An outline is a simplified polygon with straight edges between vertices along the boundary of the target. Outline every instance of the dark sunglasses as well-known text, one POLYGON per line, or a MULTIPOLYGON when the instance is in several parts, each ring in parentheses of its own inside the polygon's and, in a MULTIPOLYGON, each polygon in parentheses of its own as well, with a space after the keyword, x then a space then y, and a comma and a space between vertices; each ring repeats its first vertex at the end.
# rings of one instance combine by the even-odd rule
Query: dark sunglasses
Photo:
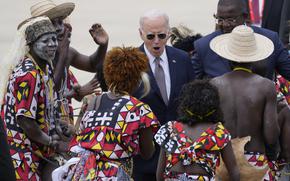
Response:
MULTIPOLYGON (((159 33, 161 34, 157 34, 157 37, 162 40, 166 38, 167 36, 167 34, 165 33, 159 33)), ((148 40, 153 40, 154 39, 156 35, 154 34, 147 34, 146 37, 148 40)))

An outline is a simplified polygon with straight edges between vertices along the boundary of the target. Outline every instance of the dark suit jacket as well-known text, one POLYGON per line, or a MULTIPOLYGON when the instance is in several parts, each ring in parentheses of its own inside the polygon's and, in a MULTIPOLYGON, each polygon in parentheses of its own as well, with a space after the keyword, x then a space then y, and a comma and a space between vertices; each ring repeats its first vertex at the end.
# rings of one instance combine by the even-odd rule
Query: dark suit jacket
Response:
MULTIPOLYGON (((229 61, 221 57, 211 50, 209 46, 210 41, 215 37, 222 34, 222 32, 218 30, 196 41, 194 45, 196 50, 193 59, 193 64, 195 72, 196 78, 203 78, 208 77, 210 78, 222 75, 227 72, 231 71, 229 61)), ((263 35, 269 38, 273 42, 274 46, 274 51, 271 56, 268 57, 265 65, 267 69, 265 76, 270 79, 274 79, 274 72, 275 70, 284 77, 288 80, 290 80, 290 61, 288 57, 288 52, 284 47, 276 32, 269 30, 257 27, 252 27, 255 32, 259 34, 263 35)))
MULTIPOLYGON (((150 79, 151 89, 148 95, 141 99, 140 100, 149 105, 152 110, 155 114, 162 125, 171 120, 175 120, 177 117, 176 108, 177 110, 177 100, 176 100, 183 85, 189 82, 195 78, 194 73, 189 55, 186 52, 172 47, 166 46, 166 50, 168 59, 169 68, 171 83, 171 88, 169 102, 167 107, 163 100, 159 89, 151 69, 148 72, 150 79)), ((134 161, 134 170, 143 173, 155 173, 157 166, 159 151, 158 147, 154 155, 151 159, 147 161, 143 160, 138 156, 134 161)), ((135 97, 139 98, 142 93, 142 87, 140 87, 134 95, 135 97)), ((145 53, 143 44, 139 49, 145 53)))
POLYGON ((278 33, 279 33, 280 26, 281 20, 281 14, 284 1, 285 0, 265 0, 264 2, 264 6, 262 19, 262 23, 261 27, 269 29, 278 33))
POLYGON ((283 7, 282 5, 281 19, 279 33, 279 35, 281 39, 284 44, 288 44, 289 46, 289 41, 290 25, 290 0, 284 0, 283 7))
POLYGON ((0 156, 0 180, 7 181, 12 181, 16 180, 15 173, 9 150, 9 146, 7 142, 7 137, 6 132, 4 127, 4 123, 1 117, 0 115, 0 117, 0 156))
MULTIPOLYGON (((289 28, 286 21, 290 19, 290 0, 264 0, 264 5, 261 28, 265 28, 276 32, 280 35, 279 36, 283 43, 288 43, 289 39, 289 28)), ((247 3, 248 5, 248 0, 245 0, 247 3)))

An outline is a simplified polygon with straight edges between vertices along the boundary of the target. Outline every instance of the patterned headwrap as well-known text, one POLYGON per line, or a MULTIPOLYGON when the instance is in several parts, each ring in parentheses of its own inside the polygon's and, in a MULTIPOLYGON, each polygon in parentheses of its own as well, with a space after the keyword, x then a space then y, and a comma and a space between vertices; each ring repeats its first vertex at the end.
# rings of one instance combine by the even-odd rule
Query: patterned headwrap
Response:
POLYGON ((54 27, 52 23, 48 20, 40 20, 42 21, 38 21, 33 24, 28 26, 25 31, 27 44, 33 43, 35 41, 41 36, 48 33, 54 33, 56 32, 54 27))

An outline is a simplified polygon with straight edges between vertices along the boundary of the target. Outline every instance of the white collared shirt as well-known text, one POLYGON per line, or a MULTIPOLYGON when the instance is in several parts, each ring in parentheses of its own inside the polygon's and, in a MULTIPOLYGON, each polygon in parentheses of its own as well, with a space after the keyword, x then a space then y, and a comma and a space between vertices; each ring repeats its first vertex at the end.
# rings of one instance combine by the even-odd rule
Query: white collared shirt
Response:
MULTIPOLYGON (((165 80, 166 88, 168 99, 168 101, 170 96, 171 82, 169 68, 168 60, 166 52, 166 49, 164 49, 164 51, 160 57, 161 59, 160 63, 164 71, 165 76, 165 80)), ((154 75, 155 73, 155 63, 154 61, 156 57, 155 57, 150 53, 146 47, 145 43, 144 46, 145 52, 149 60, 150 67, 153 73, 154 75)))

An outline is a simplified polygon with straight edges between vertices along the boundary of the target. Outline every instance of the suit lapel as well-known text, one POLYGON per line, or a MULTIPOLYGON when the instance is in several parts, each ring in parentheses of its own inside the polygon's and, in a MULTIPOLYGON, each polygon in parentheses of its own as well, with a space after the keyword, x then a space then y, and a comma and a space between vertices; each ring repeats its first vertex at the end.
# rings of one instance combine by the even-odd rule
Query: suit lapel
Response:
POLYGON ((177 67, 177 63, 175 54, 170 51, 167 47, 166 45, 166 49, 168 61, 170 77, 171 86, 169 100, 169 104, 172 99, 173 94, 174 96, 174 90, 175 90, 174 88, 176 84, 177 67))
POLYGON ((269 13, 272 6, 272 4, 273 0, 264 0, 264 6, 262 20, 262 27, 264 27, 266 23, 268 16, 270 13, 269 13))

